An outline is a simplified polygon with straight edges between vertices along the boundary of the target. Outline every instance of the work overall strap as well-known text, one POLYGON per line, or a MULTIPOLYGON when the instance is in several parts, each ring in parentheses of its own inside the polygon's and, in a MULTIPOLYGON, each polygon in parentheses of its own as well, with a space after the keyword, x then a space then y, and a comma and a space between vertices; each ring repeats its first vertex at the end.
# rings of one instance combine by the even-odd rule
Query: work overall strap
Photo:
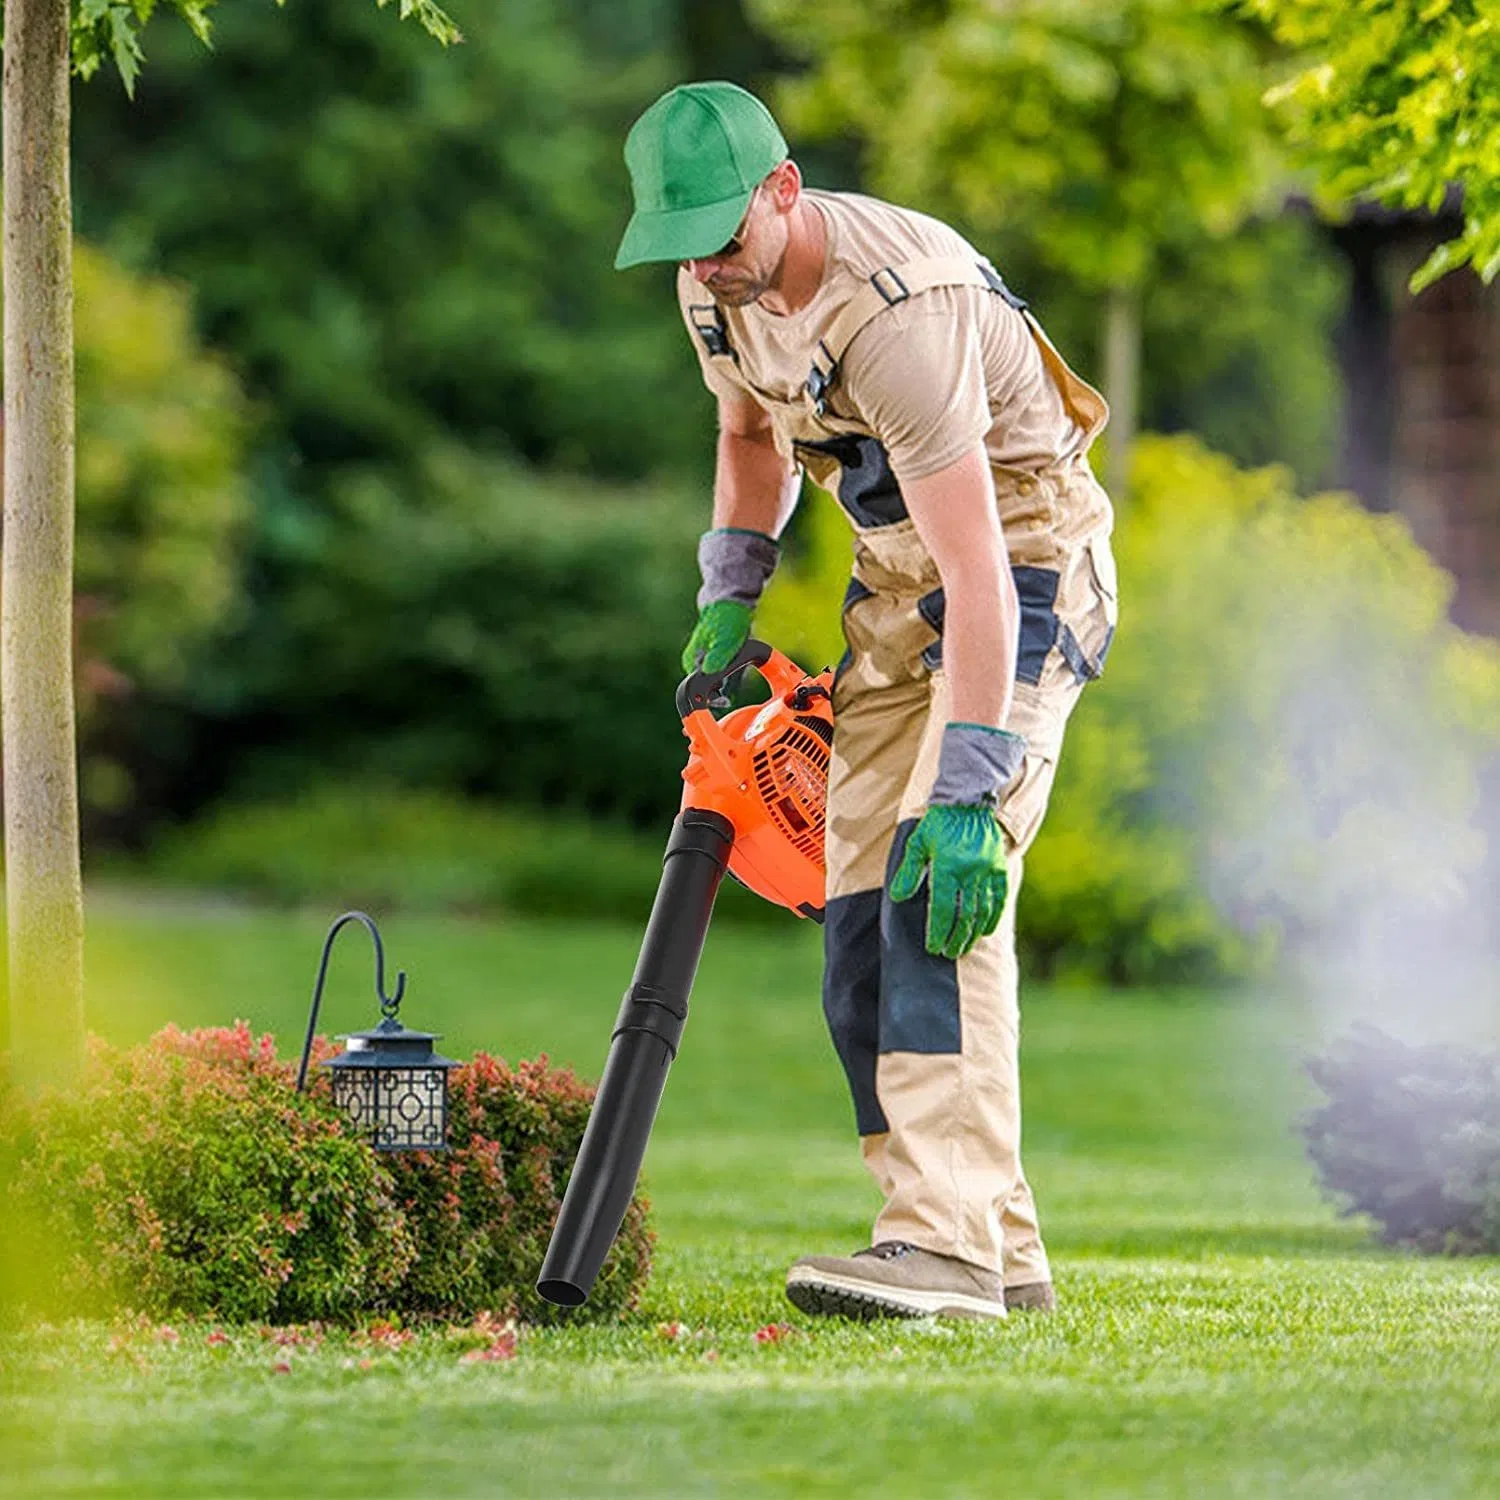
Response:
POLYGON ((833 433, 847 430, 846 420, 828 412, 828 396, 837 379, 840 365, 854 339, 874 317, 920 293, 942 287, 974 286, 997 294, 1021 314, 1069 414, 1090 443, 1107 421, 1108 409, 1102 397, 1067 366, 1023 300, 1010 289, 987 259, 963 256, 931 256, 880 268, 854 291, 817 344, 799 402, 757 387, 749 380, 734 350, 723 309, 714 301, 688 304, 688 317, 711 361, 725 360, 736 367, 736 378, 770 410, 799 411, 833 433))
POLYGON ((1008 289, 997 271, 987 261, 958 256, 924 257, 876 271, 843 307, 816 348, 805 389, 817 416, 825 414, 828 394, 835 381, 844 355, 859 332, 878 314, 922 292, 941 287, 960 286, 981 287, 1001 295, 1013 307, 1024 313, 1026 303, 1008 289))
MULTIPOLYGON (((957 256, 921 258, 877 270, 845 305, 816 349, 806 388, 818 416, 824 413, 826 392, 836 377, 838 366, 852 340, 874 316, 914 295, 937 287, 966 285, 986 288, 1004 297, 1015 309, 1024 311, 1026 303, 1007 288, 999 273, 986 261, 957 256)), ((724 359, 739 365, 722 308, 714 301, 688 304, 688 317, 710 359, 724 359)))
POLYGON ((703 343, 710 358, 726 358, 733 362, 738 363, 728 336, 728 331, 722 310, 716 302, 689 304, 687 311, 695 331, 703 343))

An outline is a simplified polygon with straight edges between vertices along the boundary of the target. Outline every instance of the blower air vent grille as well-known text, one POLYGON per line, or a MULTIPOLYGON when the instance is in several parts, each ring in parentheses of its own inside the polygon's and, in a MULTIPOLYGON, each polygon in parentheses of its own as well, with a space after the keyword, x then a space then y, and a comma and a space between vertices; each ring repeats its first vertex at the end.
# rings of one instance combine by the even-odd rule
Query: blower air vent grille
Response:
POLYGON ((757 790, 767 811, 789 842, 802 854, 822 865, 829 749, 818 726, 817 734, 799 727, 790 728, 773 744, 756 751, 752 761, 757 790))
POLYGON ((794 721, 799 725, 804 726, 822 739, 825 744, 831 746, 833 735, 833 725, 825 719, 809 716, 799 716, 794 721))

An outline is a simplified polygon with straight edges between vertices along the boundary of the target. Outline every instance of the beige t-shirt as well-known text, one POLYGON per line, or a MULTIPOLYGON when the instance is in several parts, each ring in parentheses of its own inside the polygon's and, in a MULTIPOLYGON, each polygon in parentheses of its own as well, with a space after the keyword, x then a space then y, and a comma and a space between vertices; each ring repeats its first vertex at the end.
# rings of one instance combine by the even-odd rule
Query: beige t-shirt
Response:
MULTIPOLYGON (((1030 469, 1048 466, 1076 451, 1083 437, 1047 370, 1024 317, 1002 297, 987 289, 961 286, 932 288, 879 313, 857 334, 846 352, 828 403, 829 414, 863 424, 885 446, 897 481, 921 478, 945 468, 983 437, 991 463, 1030 469)), ((823 215, 828 232, 823 282, 809 303, 793 315, 778 316, 757 305, 721 309, 737 362, 711 358, 686 309, 709 302, 712 296, 685 268, 678 273, 678 300, 710 390, 718 394, 748 393, 775 415, 777 405, 797 403, 818 343, 844 305, 881 268, 928 256, 981 257, 958 233, 936 219, 861 195, 807 190, 804 195, 823 215)))

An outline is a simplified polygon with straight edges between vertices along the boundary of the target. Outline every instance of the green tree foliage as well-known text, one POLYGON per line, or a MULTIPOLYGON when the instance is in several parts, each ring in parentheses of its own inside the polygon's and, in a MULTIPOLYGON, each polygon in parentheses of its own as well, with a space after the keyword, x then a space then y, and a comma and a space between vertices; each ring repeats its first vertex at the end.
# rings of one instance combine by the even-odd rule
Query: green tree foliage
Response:
POLYGON ((444 49, 366 4, 242 4, 222 11, 210 57, 179 28, 160 34, 133 106, 114 89, 91 89, 79 96, 74 135, 79 221, 131 262, 166 270, 194 286, 203 331, 232 356, 273 414, 295 490, 314 495, 326 471, 348 462, 414 464, 429 445, 447 440, 601 474, 636 475, 710 451, 699 411, 685 407, 694 369, 663 278, 614 273, 611 254, 630 207, 620 148, 631 117, 669 78, 660 52, 625 61, 601 43, 590 51, 567 13, 541 0, 517 0, 500 11, 476 9, 463 45, 444 49))
MULTIPOLYGON (((140 34, 158 8, 158 0, 71 0, 71 61, 75 72, 84 79, 92 78, 107 61, 112 59, 127 93, 132 95, 144 60, 140 34)), ((431 0, 375 0, 380 9, 397 2, 401 19, 414 18, 428 33, 446 45, 463 40, 452 20, 431 0)), ((177 14, 202 45, 212 46, 210 12, 218 0, 162 0, 160 8, 177 14)), ((284 6, 287 0, 274 0, 278 6, 284 6)))
MULTIPOLYGON (((1142 291, 1140 410, 1147 431, 1195 433, 1214 449, 1251 468, 1273 462, 1288 464, 1308 490, 1329 483, 1334 468, 1342 388, 1333 333, 1345 302, 1346 271, 1318 225, 1307 215, 1268 214, 1253 218, 1224 240, 1162 247, 1156 272, 1142 291)), ((1099 364, 1099 298, 1037 259, 1035 248, 1018 231, 1001 229, 979 241, 1003 268, 1008 282, 1028 298, 1052 338, 1076 367, 1090 371, 1099 364)), ((1101 446, 1109 446, 1113 421, 1101 446)))
MULTIPOLYGON (((80 1066, 83 1040, 83 903, 80 863, 77 733, 70 645, 74 566, 75 391, 70 72, 96 73, 103 54, 113 55, 129 92, 141 59, 138 33, 156 10, 157 0, 9 0, 6 6, 4 93, 4 257, 9 302, 5 320, 5 382, 15 419, 6 453, 3 642, 6 879, 9 989, 15 1004, 7 1025, 21 1077, 28 1088, 70 1076, 80 1066)), ((413 17, 446 41, 456 34, 433 0, 398 0, 401 16, 413 17)), ((165 0, 202 42, 207 40, 209 0, 165 0)))
POLYGON ((805 484, 784 556, 756 612, 755 633, 814 672, 839 661, 845 649, 840 622, 840 606, 851 570, 850 526, 836 499, 810 482, 805 484))
POLYGON ((999 7, 985 0, 886 0, 874 5, 842 0, 810 8, 784 0, 758 0, 758 13, 815 61, 812 73, 789 81, 784 97, 794 126, 817 133, 853 129, 866 144, 875 182, 898 196, 914 197, 988 232, 1021 219, 1047 258, 1068 276, 1098 289, 1140 285, 1155 267, 1158 247, 1186 236, 1231 231, 1265 190, 1274 158, 1260 103, 1264 79, 1255 32, 1191 0, 1086 0, 1060 7, 1055 0, 1025 0, 999 7))
MULTIPOLYGON (((446 51, 369 5, 223 6, 209 58, 181 27, 147 33, 151 62, 130 105, 114 86, 81 90, 74 124, 79 215, 128 262, 165 270, 193 285, 200 328, 233 362, 262 408, 242 631, 182 695, 152 705, 155 807, 182 814, 233 784, 276 785, 355 756, 384 774, 464 789, 659 810, 671 801, 680 749, 670 705, 673 661, 663 646, 691 621, 691 531, 703 518, 683 494, 681 540, 649 554, 662 587, 681 591, 681 618, 633 605, 640 582, 621 574, 610 605, 582 586, 598 615, 572 612, 550 562, 515 552, 500 596, 481 594, 497 548, 543 546, 554 502, 570 546, 587 527, 583 493, 531 482, 513 461, 610 477, 709 464, 713 414, 673 307, 668 276, 616 274, 611 254, 630 207, 620 150, 630 118, 670 79, 657 5, 558 7, 522 0, 498 12, 455 8, 467 39, 446 51), (452 665, 457 644, 423 657, 439 627, 459 614, 486 644, 484 711, 465 698, 475 679, 452 665), (535 641, 559 610, 555 636, 587 678, 540 709, 531 686, 551 658, 535 641), (492 633, 515 629, 503 690, 516 696, 499 741, 492 633), (654 674, 612 668, 633 639, 654 674), (607 771, 606 721, 628 745, 607 771), (457 474, 461 452, 505 455, 457 474), (441 598, 466 567, 472 594, 441 598), (525 534, 504 531, 529 506, 535 523, 525 534), (562 723, 560 756, 549 759, 543 739, 562 723), (477 486, 464 503, 451 492, 459 481, 477 486), (477 511, 498 507, 490 533, 477 511)), ((630 529, 634 504, 617 495, 601 504, 607 538, 630 529)), ((605 541, 587 566, 599 576, 639 555, 632 540, 612 559, 605 541)), ((639 534, 666 525, 662 504, 641 504, 639 534)))
POLYGON ((134 277, 88 246, 74 250, 75 324, 78 425, 76 569, 85 800, 97 809, 117 810, 129 794, 130 772, 110 752, 128 737, 134 703, 181 692, 205 645, 232 620, 241 599, 241 552, 250 509, 242 465, 250 426, 247 404, 228 366, 199 347, 185 290, 168 282, 134 277))
POLYGON ((1300 68, 1268 96, 1286 112, 1293 138, 1320 172, 1325 193, 1338 202, 1367 196, 1408 209, 1432 212, 1442 206, 1454 184, 1463 189, 1464 228, 1460 236, 1439 246, 1412 278, 1416 291, 1450 270, 1470 263, 1486 282, 1500 272, 1500 7, 1491 0, 1244 0, 1242 9, 1269 22, 1280 39, 1303 54, 1300 68))
POLYGON ((1259 219, 1209 248, 1166 247, 1143 302, 1142 409, 1155 431, 1193 431, 1211 448, 1248 467, 1279 461, 1289 466, 1306 489, 1328 483, 1335 457, 1342 388, 1332 332, 1345 300, 1344 273, 1318 227, 1306 219, 1284 216, 1259 219))
MULTIPOLYGON (((1323 954, 1374 926, 1399 927, 1461 914, 1481 871, 1485 845, 1473 822, 1481 774, 1500 757, 1500 646, 1456 630, 1446 619, 1452 581, 1419 549, 1398 517, 1372 515, 1343 495, 1299 499, 1284 469, 1243 472, 1193 439, 1149 437, 1140 441, 1117 539, 1123 625, 1101 684, 1087 688, 1069 731, 1047 822, 1030 856, 1020 907, 1020 938, 1034 963, 1131 980, 1243 974, 1279 948, 1291 955, 1323 954)), ((758 619, 762 629, 816 667, 826 660, 849 561, 824 517, 786 575, 773 579, 758 619)))
POLYGON ((1197 0, 1074 0, 1022 0, 999 7, 988 0, 886 0, 874 5, 844 0, 807 8, 788 0, 758 0, 757 12, 814 62, 812 71, 787 83, 784 96, 792 125, 814 134, 853 131, 865 145, 874 182, 884 191, 953 218, 987 240, 1020 229, 1040 262, 1107 300, 1106 391, 1116 411, 1116 457, 1133 435, 1142 290, 1159 271, 1163 251, 1232 233, 1269 187, 1276 156, 1261 99, 1265 82, 1258 29, 1197 0))

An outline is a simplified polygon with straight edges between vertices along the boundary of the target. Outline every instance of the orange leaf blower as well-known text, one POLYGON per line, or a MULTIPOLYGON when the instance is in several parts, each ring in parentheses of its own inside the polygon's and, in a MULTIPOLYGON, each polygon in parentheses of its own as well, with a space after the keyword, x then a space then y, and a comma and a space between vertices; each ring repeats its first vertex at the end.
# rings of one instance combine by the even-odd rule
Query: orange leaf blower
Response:
POLYGON ((833 729, 830 669, 811 677, 763 642, 750 641, 722 673, 690 675, 678 688, 677 705, 690 746, 682 805, 666 848, 664 867, 635 970, 617 1018, 606 1066, 536 1286, 541 1297, 562 1307, 584 1303, 630 1204, 671 1063, 675 1059, 715 898, 726 869, 757 895, 821 922, 825 903, 823 849, 827 780, 833 729), (772 688, 770 700, 714 718, 728 682, 753 665, 772 688))

